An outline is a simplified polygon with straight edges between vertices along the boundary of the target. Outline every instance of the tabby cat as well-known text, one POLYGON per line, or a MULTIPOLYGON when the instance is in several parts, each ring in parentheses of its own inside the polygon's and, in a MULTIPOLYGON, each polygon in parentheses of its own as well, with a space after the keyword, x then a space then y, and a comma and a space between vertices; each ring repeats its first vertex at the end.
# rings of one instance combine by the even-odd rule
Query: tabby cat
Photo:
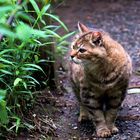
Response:
POLYGON ((70 75, 74 91, 80 105, 80 114, 78 120, 80 121, 88 119, 92 119, 95 124, 96 128, 96 133, 98 137, 107 137, 113 134, 118 132, 118 128, 114 124, 117 114, 119 108, 125 96, 126 91, 129 81, 132 70, 132 65, 131 60, 129 56, 122 46, 116 41, 111 38, 109 34, 103 31, 88 28, 88 27, 81 23, 78 24, 79 33, 75 35, 75 37, 71 45, 70 55, 71 59, 70 68, 70 75))

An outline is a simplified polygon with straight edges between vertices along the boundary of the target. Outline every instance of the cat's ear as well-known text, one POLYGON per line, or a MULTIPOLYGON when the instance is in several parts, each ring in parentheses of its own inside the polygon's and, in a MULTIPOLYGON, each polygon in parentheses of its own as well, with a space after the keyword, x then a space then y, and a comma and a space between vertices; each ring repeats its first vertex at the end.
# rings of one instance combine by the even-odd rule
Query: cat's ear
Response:
POLYGON ((100 32, 92 32, 92 38, 91 36, 92 44, 102 46, 102 42, 103 44, 102 40, 102 36, 100 32))
POLYGON ((101 38, 101 33, 97 31, 98 32, 92 32, 92 36, 95 38, 101 38))
POLYGON ((78 28, 80 33, 88 32, 89 31, 88 27, 87 27, 83 24, 79 22, 78 23, 78 28))

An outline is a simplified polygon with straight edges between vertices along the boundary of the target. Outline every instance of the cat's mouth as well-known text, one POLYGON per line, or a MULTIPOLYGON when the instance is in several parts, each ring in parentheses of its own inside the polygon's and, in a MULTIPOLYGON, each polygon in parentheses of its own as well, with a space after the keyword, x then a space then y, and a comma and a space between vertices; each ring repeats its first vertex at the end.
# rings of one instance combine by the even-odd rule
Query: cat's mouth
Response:
POLYGON ((76 64, 82 64, 86 65, 90 63, 91 63, 91 61, 83 59, 79 59, 75 57, 74 58, 70 57, 70 60, 76 64))
POLYGON ((76 58, 77 57, 70 57, 70 60, 75 63, 77 64, 81 64, 81 60, 76 58))

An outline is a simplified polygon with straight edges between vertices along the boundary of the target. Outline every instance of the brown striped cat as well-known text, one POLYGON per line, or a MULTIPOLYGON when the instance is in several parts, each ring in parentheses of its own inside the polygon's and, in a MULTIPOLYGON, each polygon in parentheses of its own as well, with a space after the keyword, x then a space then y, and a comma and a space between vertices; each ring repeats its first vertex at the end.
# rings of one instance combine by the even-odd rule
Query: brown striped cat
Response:
POLYGON ((90 29, 83 24, 78 22, 79 33, 75 35, 75 37, 71 45, 71 50, 70 54, 72 61, 70 64, 70 70, 72 85, 80 105, 80 110, 79 121, 87 119, 92 119, 95 124, 96 128, 96 133, 98 137, 107 137, 113 134, 118 132, 118 128, 114 124, 117 114, 119 108, 125 96, 126 91, 129 81, 130 76, 132 71, 132 65, 131 60, 129 56, 122 46, 116 41, 111 38, 109 34, 103 31, 98 30, 90 29))

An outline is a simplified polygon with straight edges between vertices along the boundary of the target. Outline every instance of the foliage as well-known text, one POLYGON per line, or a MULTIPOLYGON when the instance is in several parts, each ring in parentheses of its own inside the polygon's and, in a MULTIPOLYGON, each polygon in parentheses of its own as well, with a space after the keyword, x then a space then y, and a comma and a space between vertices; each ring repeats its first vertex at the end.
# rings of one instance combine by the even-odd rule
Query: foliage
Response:
MULTIPOLYGON (((50 58, 52 56, 47 56, 48 59, 41 59, 39 51, 41 47, 48 45, 55 45, 57 52, 63 52, 62 46, 66 43, 65 39, 71 35, 72 33, 61 36, 57 34, 57 30, 62 27, 67 31, 69 31, 65 25, 56 15, 52 14, 50 8, 51 4, 47 1, 37 2, 33 0, 28 0, 30 1, 25 0, 19 5, 16 4, 16 0, 8 0, 6 1, 0 1, 0 18, 1 16, 0 25, 0 33, 4 36, 0 43, 0 111, 0 124, 1 128, 5 128, 5 130, 10 131, 14 131, 18 132, 19 127, 25 127, 32 128, 30 124, 25 123, 22 119, 21 112, 26 111, 31 107, 35 100, 32 94, 32 92, 36 90, 36 86, 40 86, 40 81, 39 81, 33 77, 33 73, 39 71, 43 72, 45 78, 46 74, 43 70, 39 65, 41 63, 47 63, 51 61, 50 58), (14 19, 11 25, 6 24, 8 17, 14 13, 14 19), (54 25, 52 21, 58 22, 60 25, 54 25), (42 6, 38 6, 38 2, 40 5, 42 6)), ((46 50, 47 54, 51 53, 46 50)))

